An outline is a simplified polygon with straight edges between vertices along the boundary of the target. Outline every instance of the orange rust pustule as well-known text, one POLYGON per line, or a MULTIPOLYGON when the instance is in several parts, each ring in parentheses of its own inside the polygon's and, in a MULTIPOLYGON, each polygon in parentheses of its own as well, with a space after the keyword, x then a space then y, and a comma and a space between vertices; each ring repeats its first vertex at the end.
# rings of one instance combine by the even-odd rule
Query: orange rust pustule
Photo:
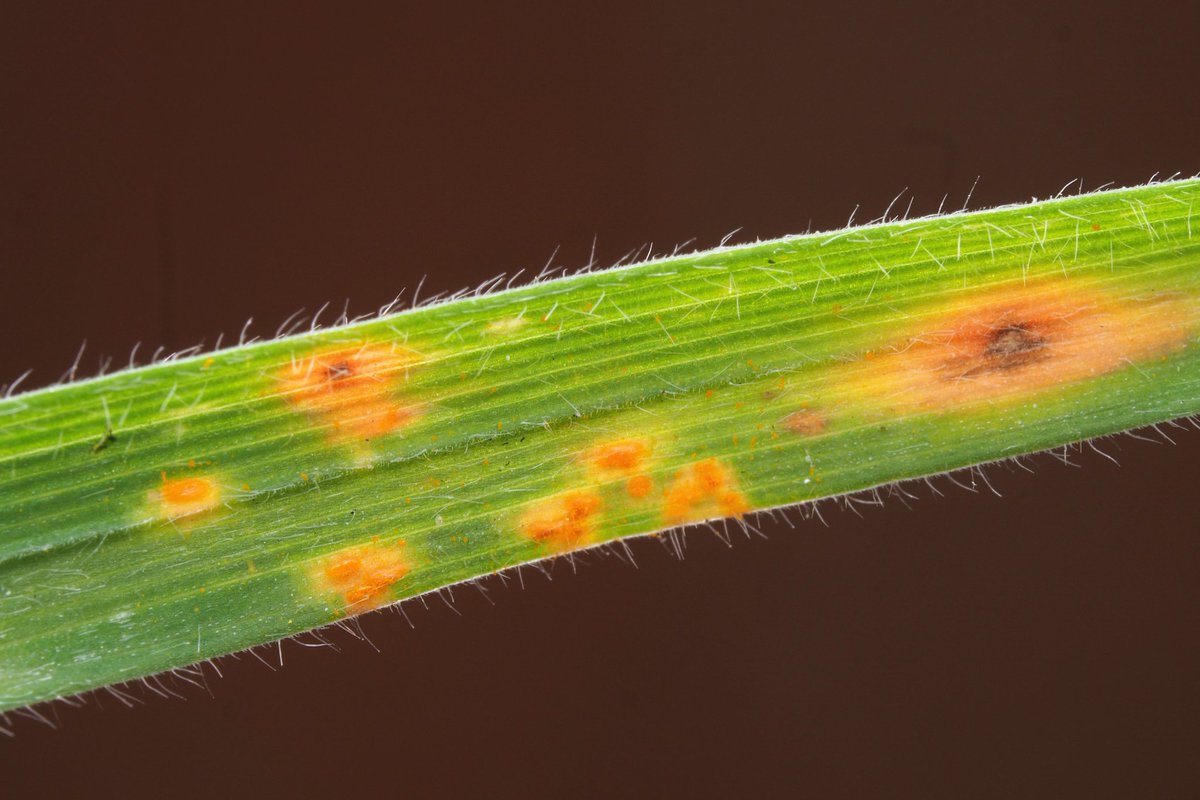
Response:
POLYGON ((1039 390, 1100 375, 1184 347, 1197 315, 1176 295, 1122 297, 1096 289, 1078 288, 1062 278, 984 290, 963 297, 954 307, 921 319, 919 330, 893 348, 875 351, 875 359, 854 365, 853 393, 883 397, 893 407, 943 408, 979 402, 1017 398, 1039 390))
POLYGON ((349 613, 358 613, 380 607, 392 599, 392 586, 412 571, 402 544, 386 545, 379 543, 372 544, 344 549, 320 561, 313 573, 313 580, 321 592, 340 594, 349 613))
POLYGON ((174 520, 210 511, 216 508, 221 502, 221 492, 219 486, 212 479, 205 477, 192 477, 169 479, 164 474, 161 485, 151 493, 151 500, 159 506, 161 516, 168 520, 174 520))
POLYGON ((534 504, 525 512, 520 521, 520 529, 526 537, 549 546, 557 550, 565 550, 584 545, 592 540, 597 516, 603 504, 599 494, 591 490, 576 490, 548 498, 534 504))
POLYGON ((643 498, 649 495, 653 489, 653 481, 651 477, 647 475, 641 474, 630 478, 626 484, 626 491, 629 496, 633 498, 643 498))
POLYGON ((628 473, 638 470, 649 457, 651 450, 650 444, 642 439, 626 439, 604 443, 593 448, 586 454, 586 460, 595 467, 601 470, 628 473))
POLYGON ((751 509, 744 496, 738 489, 736 479, 731 469, 716 458, 709 458, 687 466, 676 474, 665 495, 663 512, 666 522, 673 525, 718 516, 741 516, 751 509))
POLYGON ((407 351, 395 351, 387 347, 367 345, 319 352, 290 365, 279 374, 281 381, 280 393, 293 406, 307 412, 329 425, 332 438, 370 439, 392 432, 411 423, 419 413, 415 407, 402 405, 393 395, 404 370, 415 361, 407 351))

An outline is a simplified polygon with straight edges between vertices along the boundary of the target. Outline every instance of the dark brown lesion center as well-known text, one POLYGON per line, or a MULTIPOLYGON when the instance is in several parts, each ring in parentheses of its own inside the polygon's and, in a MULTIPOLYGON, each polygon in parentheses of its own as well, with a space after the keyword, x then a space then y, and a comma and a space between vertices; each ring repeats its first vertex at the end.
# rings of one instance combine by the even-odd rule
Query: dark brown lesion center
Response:
POLYGON ((990 332, 983 354, 990 368, 1005 370, 1026 365, 1046 355, 1047 338, 1028 325, 1018 323, 1003 325, 990 332))
POLYGON ((331 382, 335 382, 350 377, 354 374, 354 366, 347 361, 340 361, 326 366, 325 375, 326 379, 331 382))

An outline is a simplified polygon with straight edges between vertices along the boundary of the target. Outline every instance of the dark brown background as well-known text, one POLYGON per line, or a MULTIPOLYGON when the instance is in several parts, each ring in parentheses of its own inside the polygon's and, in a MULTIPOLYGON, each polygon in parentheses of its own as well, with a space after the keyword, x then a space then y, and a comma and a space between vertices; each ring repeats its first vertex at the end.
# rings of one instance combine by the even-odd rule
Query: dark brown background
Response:
MULTIPOLYGON (((27 387, 57 379, 86 336, 88 373, 103 353, 124 362, 133 345, 183 347, 242 327, 267 335, 291 312, 349 298, 351 313, 371 311, 427 273, 426 292, 454 289, 518 267, 585 263, 595 235, 599 260, 609 262, 645 243, 711 245, 740 225, 739 240, 834 226, 875 216, 906 186, 919 213, 961 205, 978 174, 973 207, 1048 195, 1074 177, 1089 187, 1199 170, 1197 4, 1079 3, 974 10, 965 2, 890 9, 868 3, 598 5, 593 8, 391 4, 177 5, 5 3, 0 8, 0 383, 34 367, 27 387)), ((1036 476, 1001 467, 990 473, 1004 499, 943 486, 947 496, 855 514, 826 509, 828 523, 763 524, 769 536, 725 547, 707 533, 692 533, 683 563, 652 542, 634 547, 640 569, 599 557, 518 588, 490 583, 493 605, 472 589, 456 591, 458 616, 443 605, 363 622, 379 651, 339 633, 340 653, 288 645, 278 674, 249 658, 208 671, 210 694, 180 685, 187 702, 150 697, 131 711, 98 694, 83 709, 51 708, 58 730, 14 717, 15 740, 0 740, 1 793, 175 797, 297 792, 331 796, 729 794, 1034 796, 1165 795, 1194 786, 1200 730, 1200 550, 1193 517, 1200 435, 1181 432, 1174 448, 1123 438, 1105 445, 1122 467, 1086 451, 1073 470, 1043 457, 1036 476)))

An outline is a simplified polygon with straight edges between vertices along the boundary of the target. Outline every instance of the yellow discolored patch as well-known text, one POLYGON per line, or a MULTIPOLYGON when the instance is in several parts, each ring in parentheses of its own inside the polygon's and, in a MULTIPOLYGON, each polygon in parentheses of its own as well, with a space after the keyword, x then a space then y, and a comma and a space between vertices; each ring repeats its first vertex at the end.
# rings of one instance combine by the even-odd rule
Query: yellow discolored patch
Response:
POLYGON ((485 329, 488 333, 501 335, 513 333, 521 328, 527 323, 523 316, 517 316, 515 317, 507 318, 496 320, 487 324, 485 329))
POLYGON ((312 573, 313 582, 320 592, 337 594, 341 596, 349 613, 358 613, 380 607, 392 599, 392 586, 412 571, 402 543, 391 545, 374 542, 367 545, 347 548, 319 561, 312 573))
POLYGON ((536 502, 522 516, 519 525, 521 531, 527 538, 547 545, 556 550, 566 550, 589 543, 593 537, 597 516, 603 504, 599 494, 591 490, 574 490, 536 502))
POLYGON ((164 472, 160 487, 150 492, 150 501, 159 508, 159 514, 163 519, 174 520, 210 511, 216 508, 221 502, 221 491, 215 481, 207 477, 191 477, 168 479, 164 472))
POLYGON ((733 471, 717 458, 710 458, 689 465, 677 473, 666 491, 663 510, 665 520, 672 525, 719 516, 741 516, 751 509, 738 487, 733 471))
POLYGON ((372 439, 405 427, 420 415, 417 406, 403 404, 394 395, 405 370, 416 361, 411 353, 380 346, 365 345, 317 352, 290 365, 278 374, 281 385, 277 391, 294 407, 304 411, 329 426, 331 435, 335 439, 372 439))
POLYGON ((868 359, 851 366, 851 394, 881 397, 892 407, 933 409, 1015 398, 1043 389, 1103 374, 1184 347, 1197 316, 1192 305, 1173 295, 1118 297, 1100 290, 1078 288, 1062 278, 984 290, 964 297, 953 306, 921 319, 915 332, 892 347, 868 354, 868 359))

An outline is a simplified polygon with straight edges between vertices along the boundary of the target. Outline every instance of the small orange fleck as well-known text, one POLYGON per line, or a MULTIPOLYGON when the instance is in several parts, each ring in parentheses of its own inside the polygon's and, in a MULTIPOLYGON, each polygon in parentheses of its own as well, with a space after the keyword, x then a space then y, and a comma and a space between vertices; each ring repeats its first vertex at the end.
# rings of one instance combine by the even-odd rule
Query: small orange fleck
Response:
POLYGON ((207 370, 215 363, 215 359, 211 357, 205 359, 201 368, 207 370))
POLYGON ((191 477, 175 479, 167 479, 164 472, 160 487, 150 495, 160 507, 160 515, 166 519, 173 520, 209 511, 215 508, 220 502, 220 489, 212 479, 205 477, 191 477))
POLYGON ((189 468, 194 468, 196 467, 196 463, 194 459, 189 459, 187 463, 189 468))
POLYGON ((391 587, 410 572, 411 566, 405 554, 402 542, 394 546, 386 546, 377 541, 367 545, 347 548, 319 561, 313 576, 314 582, 321 591, 341 594, 351 613, 366 611, 384 604, 390 596, 391 587))
POLYGON ((520 530, 530 539, 548 545, 557 550, 565 550, 585 544, 591 540, 595 525, 595 517, 603 504, 599 494, 590 490, 575 490, 538 501, 527 509, 520 520, 520 530))
POLYGON ((1101 230, 1101 225, 1098 223, 1093 223, 1091 227, 1092 231, 1097 231, 1101 230))
POLYGON ((241 489, 244 491, 250 491, 251 489, 250 485, 245 482, 241 485, 241 489))
POLYGON ((629 496, 636 498, 643 498, 650 494, 653 488, 653 480, 647 475, 636 475, 627 482, 626 489, 629 496))

